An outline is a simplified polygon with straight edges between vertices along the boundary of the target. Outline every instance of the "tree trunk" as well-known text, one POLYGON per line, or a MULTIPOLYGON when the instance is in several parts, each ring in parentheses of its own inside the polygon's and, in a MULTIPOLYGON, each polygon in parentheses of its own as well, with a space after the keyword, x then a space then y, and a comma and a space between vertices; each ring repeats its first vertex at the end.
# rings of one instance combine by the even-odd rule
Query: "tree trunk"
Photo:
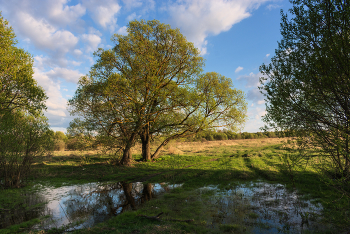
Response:
POLYGON ((125 166, 131 165, 132 160, 131 147, 126 146, 128 147, 124 148, 123 153, 123 154, 122 158, 120 162, 123 165, 127 165, 125 166))
POLYGON ((170 142, 171 138, 170 138, 166 139, 166 140, 162 142, 162 144, 158 146, 158 147, 151 157, 152 159, 156 159, 158 158, 162 148, 165 146, 170 142))
POLYGON ((143 161, 147 161, 151 160, 150 144, 150 140, 149 125, 146 125, 143 129, 143 130, 140 135, 142 146, 142 159, 143 161))

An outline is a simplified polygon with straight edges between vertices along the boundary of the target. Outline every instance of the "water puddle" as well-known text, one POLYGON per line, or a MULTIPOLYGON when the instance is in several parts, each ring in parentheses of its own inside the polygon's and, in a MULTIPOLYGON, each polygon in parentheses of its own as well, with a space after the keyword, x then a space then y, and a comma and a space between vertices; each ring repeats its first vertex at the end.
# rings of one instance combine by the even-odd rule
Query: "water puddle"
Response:
POLYGON ((209 197, 208 209, 211 211, 207 223, 210 228, 218 228, 224 231, 231 231, 241 233, 302 233, 311 231, 316 233, 332 228, 320 223, 321 221, 322 206, 303 199, 294 191, 290 191, 280 184, 271 184, 263 182, 250 183, 237 185, 226 191, 219 190, 215 187, 207 187, 199 189, 199 193, 205 193, 209 191, 215 195, 209 197))
POLYGON ((161 194, 181 185, 181 184, 170 185, 166 183, 144 184, 137 182, 135 183, 91 183, 80 185, 68 186, 64 186, 57 188, 41 188, 39 193, 31 193, 25 194, 25 206, 32 208, 27 210, 20 209, 0 215, 1 219, 0 228, 4 228, 8 226, 26 221, 35 218, 46 216, 50 216, 38 225, 34 226, 34 229, 43 229, 60 228, 64 227, 67 231, 75 229, 86 228, 91 227, 98 223, 105 221, 127 210, 135 210, 144 203, 155 198, 161 194))
MULTIPOLYGON (((203 215, 207 228, 218 229, 222 232, 247 233, 307 233, 318 233, 332 228, 322 223, 321 224, 322 206, 309 200, 304 200, 297 192, 287 190, 282 184, 271 184, 264 182, 251 182, 233 185, 223 191, 214 186, 204 187, 197 190, 195 197, 205 204, 203 215)), ((93 183, 55 188, 43 187, 36 193, 25 194, 25 206, 10 212, 0 212, 0 229, 15 224, 40 217, 47 216, 40 224, 36 225, 33 229, 44 230, 55 228, 62 228, 67 231, 91 227, 98 223, 103 222, 127 210, 136 210, 144 203, 176 187, 182 186, 182 184, 171 185, 166 183, 144 184, 138 183, 93 183)))

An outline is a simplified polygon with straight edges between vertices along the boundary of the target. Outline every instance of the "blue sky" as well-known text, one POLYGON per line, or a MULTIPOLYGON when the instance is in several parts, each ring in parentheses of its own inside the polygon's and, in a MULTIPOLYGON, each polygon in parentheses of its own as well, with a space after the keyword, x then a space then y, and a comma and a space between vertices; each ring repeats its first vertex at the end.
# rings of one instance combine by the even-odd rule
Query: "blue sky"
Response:
POLYGON ((162 1, 150 0, 51 0, 0 0, 0 9, 4 18, 8 20, 16 33, 19 47, 23 48, 32 54, 34 58, 35 73, 34 77, 45 90, 49 98, 46 103, 48 108, 45 114, 48 118, 51 128, 55 130, 65 131, 73 117, 67 110, 67 100, 73 96, 80 76, 87 74, 94 62, 93 52, 98 48, 108 49, 112 47, 111 36, 115 34, 126 34, 126 26, 130 20, 141 19, 149 20, 156 19, 163 23, 170 24, 172 28, 178 28, 201 52, 206 61, 205 72, 214 71, 232 79, 234 87, 244 91, 248 102, 248 113, 249 119, 242 131, 255 132, 264 125, 260 118, 265 114, 265 104, 263 98, 258 89, 260 73, 259 66, 263 63, 269 63, 271 57, 277 47, 277 42, 281 39, 280 30, 280 9, 287 11, 291 6, 288 0, 182 0, 176 1, 166 0, 162 1))

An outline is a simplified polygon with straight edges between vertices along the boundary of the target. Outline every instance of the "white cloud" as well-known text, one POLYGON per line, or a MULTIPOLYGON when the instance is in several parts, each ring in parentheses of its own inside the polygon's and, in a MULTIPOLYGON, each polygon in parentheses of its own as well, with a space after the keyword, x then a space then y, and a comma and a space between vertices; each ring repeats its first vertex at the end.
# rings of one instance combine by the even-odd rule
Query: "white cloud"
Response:
POLYGON ((261 131, 259 128, 264 126, 264 122, 262 122, 262 118, 260 118, 266 114, 266 112, 265 108, 260 108, 258 107, 254 108, 250 107, 249 106, 247 115, 248 113, 249 118, 245 126, 243 131, 250 132, 256 132, 261 131))
POLYGON ((62 116, 60 117, 64 117, 67 115, 66 106, 67 100, 62 97, 60 90, 60 84, 58 81, 54 81, 45 73, 36 68, 34 68, 34 74, 33 76, 35 80, 37 80, 39 85, 43 87, 45 91, 49 98, 46 102, 47 108, 48 106, 47 112, 48 114, 62 116))
POLYGON ((89 52, 93 52, 97 49, 99 44, 101 43, 101 39, 98 35, 94 34, 83 34, 82 36, 82 40, 87 43, 86 47, 86 51, 89 52))
POLYGON ((142 6, 143 2, 140 0, 123 0, 124 5, 125 3, 125 8, 129 9, 133 8, 137 8, 142 6))
POLYGON ((119 28, 117 32, 117 34, 126 35, 128 34, 127 29, 126 31, 127 27, 126 26, 122 26, 124 27, 119 28))
POLYGON ((257 112, 260 117, 261 115, 261 117, 266 115, 267 111, 266 113, 266 110, 258 107, 256 107, 256 112, 257 112))
POLYGON ((280 5, 274 4, 270 4, 265 7, 269 10, 270 10, 278 8, 279 8, 283 7, 280 5))
POLYGON ((78 42, 78 38, 76 37, 70 32, 66 30, 60 30, 44 21, 43 19, 39 20, 36 19, 29 14, 24 12, 18 12, 17 18, 21 22, 17 24, 17 26, 23 36, 28 37, 34 45, 38 48, 42 50, 47 50, 61 55, 66 53, 72 49, 78 42))
MULTIPOLYGON (((45 1, 40 3, 44 3, 45 9, 49 19, 54 22, 62 26, 64 26, 72 22, 76 22, 81 16, 85 15, 86 11, 86 8, 81 5, 80 3, 76 5, 72 6, 70 6, 66 5, 68 1, 66 0, 57 0, 53 1, 45 1)), ((42 4, 37 4, 40 5, 42 4)))
POLYGON ((86 11, 85 7, 80 4, 73 5, 69 6, 67 4, 70 0, 45 0, 47 1, 39 0, 13 0, 9 1, 5 0, 0 0, 2 7, 6 10, 11 14, 11 19, 16 21, 16 14, 19 12, 25 12, 29 14, 38 19, 43 18, 50 24, 57 26, 65 26, 73 22, 76 24, 79 20, 79 18, 85 15, 86 11))
POLYGON ((234 0, 230 1, 224 0, 218 0, 214 1, 210 0, 184 0, 179 2, 173 3, 167 7, 170 17, 171 24, 181 29, 181 32, 186 36, 188 40, 192 42, 201 50, 202 54, 206 54, 206 48, 207 42, 206 38, 210 35, 216 35, 222 32, 227 31, 235 24, 250 16, 250 11, 259 7, 261 3, 262 3, 268 0, 234 0))
POLYGON ((248 75, 243 75, 238 77, 237 80, 242 80, 246 81, 246 86, 247 88, 252 87, 258 87, 260 85, 259 78, 265 76, 259 72, 260 73, 255 74, 252 72, 248 75))
POLYGON ((268 58, 270 55, 271 54, 266 54, 266 58, 268 58))
POLYGON ((94 21, 104 28, 106 29, 108 27, 113 31, 116 26, 117 21, 116 14, 120 11, 121 7, 116 0, 111 0, 97 1, 91 0, 87 0, 83 2, 83 5, 87 7, 90 12, 92 13, 92 17, 94 21))
POLYGON ((135 19, 137 19, 141 17, 141 15, 138 15, 134 12, 128 16, 127 15, 127 19, 126 17, 127 21, 131 21, 135 19))
POLYGON ((63 79, 68 82, 77 83, 80 77, 84 75, 77 70, 72 70, 64 68, 59 67, 55 67, 55 68, 47 72, 46 74, 50 79, 55 80, 59 79, 59 78, 63 79))
POLYGON ((242 70, 243 70, 243 67, 240 66, 236 68, 235 73, 237 73, 242 70))
POLYGON ((260 104, 262 104, 258 102, 264 99, 264 96, 261 94, 259 89, 257 88, 253 89, 248 90, 247 95, 247 99, 257 103, 260 104))
POLYGON ((73 52, 74 55, 79 56, 83 54, 83 52, 81 50, 77 49, 76 48, 73 52))
POLYGON ((63 89, 63 91, 67 92, 69 90, 67 89, 63 89))
POLYGON ((124 4, 124 6, 126 10, 130 10, 135 8, 139 8, 142 7, 141 13, 144 14, 151 10, 154 10, 155 8, 155 1, 153 0, 122 0, 124 4))
POLYGON ((265 100, 260 100, 257 102, 260 106, 260 104, 264 104, 265 102, 265 100))

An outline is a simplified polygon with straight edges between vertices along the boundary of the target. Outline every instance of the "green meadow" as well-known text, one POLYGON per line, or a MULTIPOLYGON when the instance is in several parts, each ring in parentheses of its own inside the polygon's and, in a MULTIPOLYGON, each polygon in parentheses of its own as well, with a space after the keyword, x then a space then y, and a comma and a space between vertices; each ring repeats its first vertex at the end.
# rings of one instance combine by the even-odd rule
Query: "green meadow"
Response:
MULTIPOLYGON (((272 230, 282 233, 298 233, 300 229, 293 229, 285 212, 276 211, 273 218, 288 223, 273 229, 265 219, 261 211, 244 200, 245 192, 257 184, 265 183, 273 189, 269 192, 275 194, 279 185, 288 193, 298 195, 298 203, 302 206, 323 206, 322 210, 315 213, 302 211, 298 213, 304 227, 303 233, 332 233, 345 232, 349 227, 349 201, 323 182, 311 160, 306 167, 293 167, 290 171, 283 158, 298 154, 288 139, 267 138, 263 139, 233 140, 200 142, 174 142, 165 148, 159 160, 152 162, 142 162, 140 152, 141 146, 136 145, 133 150, 135 162, 129 167, 117 165, 113 156, 96 151, 56 151, 52 155, 38 158, 32 169, 32 175, 25 188, 2 190, 0 197, 0 213, 10 213, 17 209, 35 209, 35 207, 27 206, 23 200, 26 194, 34 190, 40 193, 40 185, 56 188, 95 182, 115 182, 130 183, 141 182, 145 184, 165 183, 180 185, 144 203, 136 209, 126 211, 92 227, 69 230, 69 232, 84 233, 252 233, 268 233, 272 230), (311 223, 323 228, 315 230, 311 223), (243 193, 237 188, 244 185, 243 193)), ((0 233, 64 233, 69 225, 45 230, 38 230, 33 228, 48 217, 38 217, 1 229, 0 233)), ((282 195, 282 200, 267 201, 261 192, 255 199, 268 204, 272 211, 277 206, 271 203, 281 202, 286 195, 282 195)), ((35 206, 45 205, 40 203, 35 206)))

